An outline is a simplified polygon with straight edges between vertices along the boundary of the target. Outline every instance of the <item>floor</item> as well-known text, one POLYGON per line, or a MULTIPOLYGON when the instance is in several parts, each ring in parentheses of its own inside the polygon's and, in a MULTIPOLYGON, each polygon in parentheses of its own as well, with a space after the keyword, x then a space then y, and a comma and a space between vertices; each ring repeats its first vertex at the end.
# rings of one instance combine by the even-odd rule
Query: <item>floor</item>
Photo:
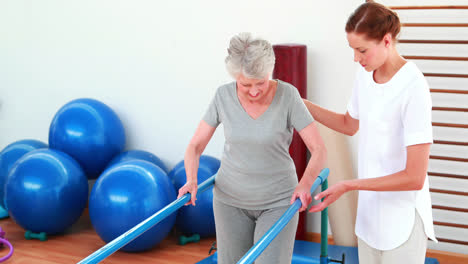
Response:
MULTIPOLYGON (((25 240, 24 235, 25 231, 10 218, 0 219, 0 226, 6 233, 6 239, 14 246, 14 252, 10 259, 4 262, 7 264, 56 264, 77 263, 100 248, 105 244, 98 236, 93 229, 87 213, 85 212, 78 222, 64 234, 50 237, 44 242, 37 240, 25 240)), ((177 244, 177 237, 173 235, 151 250, 146 252, 134 253, 117 252, 99 263, 111 263, 115 264, 132 263, 161 263, 163 264, 196 263, 208 257, 208 253, 215 238, 202 239, 199 243, 190 243, 183 246, 177 244)), ((0 249, 0 258, 8 254, 8 248, 5 247, 0 249)))
MULTIPOLYGON (((78 222, 63 235, 53 236, 49 237, 48 241, 44 242, 37 240, 28 240, 24 239, 24 235, 25 231, 19 226, 13 222, 11 218, 0 219, 0 226, 6 233, 6 237, 13 246, 15 251, 10 259, 4 262, 7 264, 56 264, 77 263, 100 248, 105 244, 97 235, 93 229, 86 211, 78 222)), ((216 238, 206 238, 197 243, 192 243, 182 246, 178 245, 176 236, 173 235, 151 250, 146 252, 134 253, 117 252, 100 263, 126 264, 129 263, 139 263, 143 264, 148 263, 176 264, 197 263, 205 260, 209 256, 208 252, 216 238)), ((447 255, 446 252, 437 252, 429 250, 428 257, 438 258, 440 264, 466 264, 468 255, 456 254, 447 255)), ((8 247, 0 248, 0 258, 8 254, 8 247)))

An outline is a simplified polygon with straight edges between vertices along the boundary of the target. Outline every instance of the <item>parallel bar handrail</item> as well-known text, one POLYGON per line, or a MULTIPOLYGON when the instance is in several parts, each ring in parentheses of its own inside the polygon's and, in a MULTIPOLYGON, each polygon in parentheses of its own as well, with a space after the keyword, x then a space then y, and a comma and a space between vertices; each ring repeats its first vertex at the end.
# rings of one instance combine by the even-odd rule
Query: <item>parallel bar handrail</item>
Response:
MULTIPOLYGON (((152 227, 173 213, 189 201, 191 197, 191 193, 188 193, 183 196, 177 199, 173 202, 166 206, 162 209, 135 226, 110 242, 81 261, 77 263, 79 264, 98 263, 132 241, 152 227)), ((214 184, 216 175, 214 175, 199 185, 197 194, 204 192, 208 189, 214 184)))
MULTIPOLYGON (((266 248, 273 240, 282 230, 289 222, 302 205, 300 199, 297 199, 280 218, 265 234, 236 264, 249 264, 253 262, 266 248)), ((316 188, 324 182, 327 178, 329 173, 329 169, 325 167, 320 173, 314 182, 311 188, 310 193, 314 192, 316 188)))
MULTIPOLYGON (((321 250, 320 259, 320 263, 328 263, 328 207, 321 211, 321 238, 320 242, 321 250)), ((321 188, 322 192, 328 189, 328 179, 326 179, 322 182, 322 186, 321 188)), ((325 197, 321 199, 322 202, 325 198, 325 197)))

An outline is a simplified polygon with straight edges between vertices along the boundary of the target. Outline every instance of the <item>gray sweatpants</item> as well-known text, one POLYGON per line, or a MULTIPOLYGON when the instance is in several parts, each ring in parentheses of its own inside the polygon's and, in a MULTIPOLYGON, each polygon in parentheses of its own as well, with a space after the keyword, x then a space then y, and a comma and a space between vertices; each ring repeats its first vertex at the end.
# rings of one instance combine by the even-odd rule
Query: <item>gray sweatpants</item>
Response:
MULTIPOLYGON (((262 210, 247 210, 227 205, 213 199, 213 205, 216 228, 216 234, 218 258, 218 264, 230 264, 237 263, 242 257, 273 225, 285 212, 289 206, 280 207, 262 210)), ((292 219, 256 260, 254 264, 272 264, 276 263, 280 264, 291 263, 295 237, 298 221, 298 213, 292 219)))

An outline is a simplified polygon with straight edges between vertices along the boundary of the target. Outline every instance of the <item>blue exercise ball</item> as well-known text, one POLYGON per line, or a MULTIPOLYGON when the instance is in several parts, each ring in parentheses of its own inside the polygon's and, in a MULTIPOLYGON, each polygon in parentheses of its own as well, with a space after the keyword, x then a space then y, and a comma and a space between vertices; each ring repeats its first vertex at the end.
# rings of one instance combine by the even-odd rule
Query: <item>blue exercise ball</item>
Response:
POLYGON ((48 234, 54 234, 62 232, 78 220, 82 213, 86 205, 88 196, 88 183, 83 171, 78 163, 68 155, 60 151, 48 149, 37 149, 26 154, 15 163, 11 169, 5 185, 5 203, 8 209, 9 214, 15 222, 26 230, 34 232, 44 232, 48 234))
MULTIPOLYGON (((211 174, 215 174, 219 170, 220 164, 220 160, 214 157, 207 155, 201 155, 199 161, 199 167, 207 169, 211 174)), ((168 175, 171 180, 171 181, 174 185, 174 174, 178 174, 182 171, 180 170, 185 170, 184 164, 184 160, 180 161, 180 163, 179 161, 169 173, 168 175)))
POLYGON ((113 157, 122 152, 125 146, 125 132, 121 121, 115 112, 109 107, 103 103, 93 99, 84 98, 71 101, 58 110, 51 123, 49 133, 49 144, 51 148, 63 151, 77 160, 84 170, 89 179, 96 179, 106 167, 113 157))
MULTIPOLYGON (((215 236, 215 225, 213 209, 213 187, 212 187, 201 193, 197 194, 196 206, 191 205, 182 207, 178 212, 176 222, 176 228, 185 235, 189 235, 198 234, 202 237, 215 236)), ((186 183, 186 174, 185 170, 178 170, 174 176, 174 184, 177 190, 186 183)), ((198 185, 200 184, 215 174, 204 167, 199 167, 197 174, 198 185)))
POLYGON ((209 172, 210 174, 214 175, 219 170, 220 166, 220 160, 214 157, 207 155, 201 155, 200 158, 199 163, 199 167, 206 168, 209 172))
POLYGON ((107 166, 108 167, 115 165, 115 164, 131 160, 144 160, 152 163, 160 167, 163 171, 167 173, 168 171, 167 167, 165 165, 162 160, 155 155, 147 151, 139 150, 129 150, 119 154, 111 160, 107 166))
MULTIPOLYGON (((118 163, 104 171, 102 175, 98 178, 91 192, 89 203, 89 211, 92 224, 98 235, 107 243, 111 241, 117 237, 143 221, 176 199, 176 192, 173 185, 170 183, 166 173, 159 167, 149 162, 141 160, 132 160, 121 163, 118 163)), ((176 215, 172 214, 121 249, 124 251, 133 252, 148 250, 153 247, 165 238, 169 233, 175 222, 176 215)))
POLYGON ((27 153, 34 150, 42 148, 47 148, 48 146, 47 144, 42 142, 38 140, 28 139, 20 140, 10 144, 3 149, 0 153, 0 206, 5 208, 4 201, 4 186, 9 172, 14 163, 27 153))

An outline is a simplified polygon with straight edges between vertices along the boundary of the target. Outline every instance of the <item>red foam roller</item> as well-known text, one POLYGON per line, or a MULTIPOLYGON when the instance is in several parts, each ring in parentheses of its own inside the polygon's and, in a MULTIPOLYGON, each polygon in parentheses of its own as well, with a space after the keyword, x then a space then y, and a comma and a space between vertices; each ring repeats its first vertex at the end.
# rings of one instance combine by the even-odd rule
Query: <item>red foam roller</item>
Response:
MULTIPOLYGON (((276 62, 272 77, 274 79, 278 79, 289 83, 295 86, 298 90, 302 98, 307 98, 307 49, 305 45, 295 44, 281 44, 277 45, 273 45, 274 52, 276 57, 276 62)), ((307 147, 300 137, 296 130, 294 132, 293 139, 289 151, 295 165, 299 181, 300 180, 304 172, 307 165, 307 147)), ((305 240, 306 227, 305 224, 305 212, 299 214, 299 222, 296 235, 296 239, 305 240)))

